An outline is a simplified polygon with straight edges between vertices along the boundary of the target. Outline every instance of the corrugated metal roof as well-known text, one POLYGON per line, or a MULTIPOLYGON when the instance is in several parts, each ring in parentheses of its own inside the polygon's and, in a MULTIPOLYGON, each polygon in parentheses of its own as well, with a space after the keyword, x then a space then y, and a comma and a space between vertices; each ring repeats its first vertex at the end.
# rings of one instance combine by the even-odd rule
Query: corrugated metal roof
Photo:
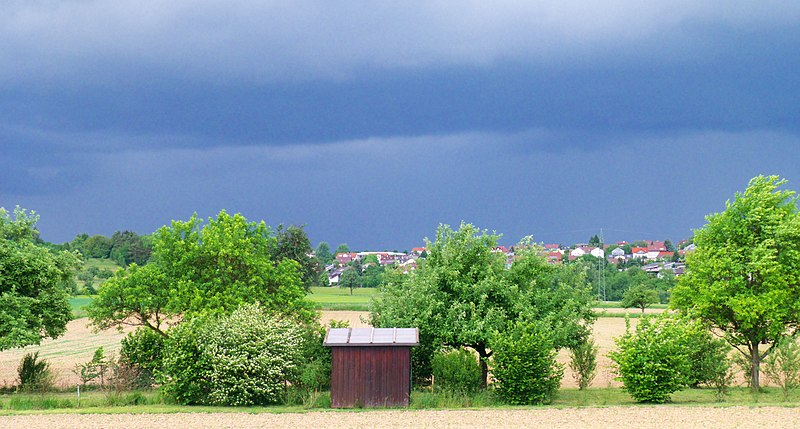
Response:
POLYGON ((326 334, 324 342, 324 346, 415 346, 419 345, 419 337, 417 328, 330 328, 326 334))

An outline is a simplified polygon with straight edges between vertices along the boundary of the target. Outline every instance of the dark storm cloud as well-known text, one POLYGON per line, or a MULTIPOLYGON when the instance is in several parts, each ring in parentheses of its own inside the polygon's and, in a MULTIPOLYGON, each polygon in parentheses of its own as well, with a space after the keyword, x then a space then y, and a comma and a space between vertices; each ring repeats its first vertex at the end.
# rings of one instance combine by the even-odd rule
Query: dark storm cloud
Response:
POLYGON ((455 225, 464 220, 505 234, 504 242, 510 244, 528 234, 538 240, 571 242, 584 241, 604 227, 608 240, 650 238, 679 240, 691 236, 691 229, 703 226, 703 215, 723 209, 725 201, 757 174, 781 174, 789 179, 794 190, 800 182, 800 171, 794 161, 800 157, 800 140, 796 136, 766 132, 740 133, 691 133, 665 139, 642 137, 622 140, 617 144, 588 149, 575 147, 554 151, 518 151, 524 145, 545 145, 555 134, 533 131, 511 135, 476 134, 364 140, 293 146, 153 150, 107 154, 97 159, 103 180, 92 183, 79 194, 47 199, 46 211, 36 204, 44 199, 28 199, 23 206, 40 209, 43 236, 54 241, 68 240, 80 232, 109 234, 118 229, 133 229, 145 234, 174 219, 186 219, 195 211, 202 217, 212 216, 222 208, 273 224, 306 224, 313 241, 347 242, 355 248, 405 248, 420 244, 425 236, 431 236, 439 222, 455 225))
POLYGON ((649 4, 633 1, 462 2, 456 7, 430 2, 383 3, 296 1, 165 2, 161 1, 7 1, 0 16, 0 206, 20 205, 40 212, 43 237, 57 242, 81 232, 110 234, 118 228, 148 233, 172 219, 214 215, 222 208, 271 223, 307 223, 314 240, 345 241, 359 248, 416 245, 441 222, 457 224, 463 219, 505 233, 509 243, 528 233, 547 241, 582 241, 601 226, 623 238, 684 238, 756 173, 776 173, 798 185, 800 53, 800 2, 670 1, 649 4))
MULTIPOLYGON (((196 80, 219 82, 242 80, 253 82, 288 81, 315 79, 345 79, 364 69, 415 69, 453 65, 488 65, 500 60, 530 60, 547 63, 608 56, 608 52, 629 52, 656 48, 663 53, 665 44, 691 48, 689 52, 672 52, 673 56, 713 53, 713 46, 697 28, 722 27, 735 34, 792 28, 800 15, 800 7, 795 2, 779 1, 758 4, 745 1, 667 1, 647 5, 631 0, 606 1, 462 2, 457 6, 413 0, 403 4, 313 1, 218 2, 168 1, 23 1, 7 2, 0 24, 4 47, 0 52, 4 80, 51 79, 55 81, 74 80, 74 74, 87 75, 94 71, 158 69, 170 75, 196 80)), ((95 79, 113 81, 114 75, 94 75, 95 79)))

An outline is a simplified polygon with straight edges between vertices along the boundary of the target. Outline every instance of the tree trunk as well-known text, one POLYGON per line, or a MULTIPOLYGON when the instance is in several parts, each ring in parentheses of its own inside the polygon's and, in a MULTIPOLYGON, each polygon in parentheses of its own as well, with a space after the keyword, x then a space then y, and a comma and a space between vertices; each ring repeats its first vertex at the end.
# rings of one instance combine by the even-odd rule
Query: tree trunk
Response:
POLYGON ((488 360, 489 354, 487 354, 485 346, 477 346, 473 348, 478 352, 479 358, 479 362, 481 370, 481 388, 484 389, 487 387, 488 381, 488 360))
POLYGON ((759 353, 759 343, 754 341, 750 349, 751 355, 751 385, 754 392, 757 392, 760 388, 760 365, 761 357, 759 353))

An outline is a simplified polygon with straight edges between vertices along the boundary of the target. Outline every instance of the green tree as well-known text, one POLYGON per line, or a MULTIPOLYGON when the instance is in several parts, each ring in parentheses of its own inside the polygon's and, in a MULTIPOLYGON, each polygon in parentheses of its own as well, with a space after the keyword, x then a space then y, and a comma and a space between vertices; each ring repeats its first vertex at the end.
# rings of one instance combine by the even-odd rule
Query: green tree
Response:
POLYGON ((35 226, 40 217, 17 206, 12 215, 4 209, 0 207, 0 350, 30 345, 39 344, 42 338, 56 338, 65 332, 67 322, 71 319, 71 308, 67 300, 69 291, 65 286, 72 278, 74 269, 79 265, 78 255, 66 251, 54 252, 35 244, 39 234, 35 226))
POLYGON ((292 225, 286 228, 279 224, 276 235, 277 246, 274 255, 275 260, 279 262, 285 259, 290 259, 295 261, 300 265, 301 277, 304 288, 308 291, 313 286, 318 285, 319 275, 322 271, 319 261, 315 258, 311 256, 312 250, 310 241, 302 226, 299 227, 292 225))
POLYGON ((86 239, 83 243, 81 251, 85 257, 98 258, 109 258, 112 245, 110 238, 100 235, 93 235, 86 239))
POLYGON ((334 256, 331 252, 329 244, 323 241, 318 244, 318 245, 315 251, 315 254, 317 258, 322 265, 326 265, 330 264, 333 260, 334 256))
POLYGON ((674 245, 670 240, 665 240, 664 243, 664 245, 666 249, 666 251, 674 253, 677 250, 674 245))
POLYGON ((380 264, 378 256, 373 254, 368 254, 370 255, 366 255, 362 258, 361 263, 363 265, 367 265, 371 263, 371 264, 378 265, 380 264))
POLYGON ((646 308, 655 303, 659 302, 659 298, 658 291, 651 288, 646 284, 640 283, 632 287, 625 292, 623 297, 622 304, 624 308, 636 307, 640 309, 643 314, 646 308))
POLYGON ((306 298, 301 283, 299 264, 290 258, 275 262, 271 255, 277 244, 277 240, 269 228, 262 222, 248 222, 241 214, 229 215, 223 211, 205 225, 194 215, 189 221, 173 221, 170 227, 163 227, 154 234, 153 241, 154 250, 149 263, 141 268, 133 264, 128 270, 119 272, 105 283, 98 296, 88 307, 89 316, 96 326, 104 328, 129 324, 145 326, 165 335, 169 323, 196 316, 229 313, 244 303, 258 303, 270 310, 310 320, 317 317, 312 305, 306 298))
POLYGON ((522 243, 514 264, 506 270, 506 256, 492 251, 500 236, 482 231, 470 224, 463 223, 457 231, 444 224, 438 228, 435 242, 426 241, 428 257, 416 270, 406 275, 388 275, 382 291, 371 304, 371 319, 373 326, 403 326, 419 328, 421 345, 413 350, 416 375, 430 375, 430 359, 434 352, 444 346, 456 348, 468 347, 476 351, 480 359, 483 383, 485 387, 488 371, 487 362, 492 353, 489 344, 496 332, 503 332, 517 320, 536 321, 547 325, 553 336, 554 347, 559 348, 578 343, 588 335, 588 322, 593 320, 591 309, 591 291, 584 286, 583 272, 574 268, 550 265, 538 253, 538 249, 528 240, 522 243))
POLYGON ((147 263, 152 250, 145 239, 134 232, 130 231, 122 232, 118 231, 111 236, 111 248, 109 257, 115 261, 121 266, 126 266, 132 263, 143 265, 147 263))
POLYGON ((336 249, 333 255, 334 258, 336 254, 343 253, 349 253, 350 251, 350 249, 346 243, 341 243, 336 249))
POLYGON ((775 176, 759 176, 752 179, 744 193, 737 193, 733 202, 727 201, 725 211, 707 216, 707 224, 695 232, 694 241, 697 250, 687 255, 687 270, 673 290, 671 305, 690 315, 705 321, 724 334, 726 340, 751 362, 750 382, 754 390, 759 389, 760 363, 781 339, 796 333, 800 324, 800 217, 795 192, 777 189, 787 182, 775 176), (768 345, 765 351, 760 348, 764 344, 768 345))
POLYGON ((360 287, 361 277, 356 268, 349 268, 344 271, 341 275, 339 281, 339 286, 342 287, 349 288, 350 292, 352 296, 354 287, 360 287))
POLYGON ((361 286, 366 287, 372 288, 379 287, 382 283, 385 270, 386 270, 384 266, 378 265, 368 265, 364 270, 361 277, 361 286))
POLYGON ((598 235, 593 235, 588 242, 589 246, 596 247, 602 246, 601 245, 601 241, 598 235))

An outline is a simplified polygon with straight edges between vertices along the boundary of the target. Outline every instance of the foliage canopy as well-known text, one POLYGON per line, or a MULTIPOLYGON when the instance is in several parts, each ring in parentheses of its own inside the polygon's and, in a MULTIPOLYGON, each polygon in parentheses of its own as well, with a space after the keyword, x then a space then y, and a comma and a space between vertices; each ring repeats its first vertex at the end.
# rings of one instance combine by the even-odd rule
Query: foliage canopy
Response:
POLYGON ((751 385, 758 390, 760 363, 783 337, 797 332, 800 325, 800 216, 797 205, 798 199, 793 191, 777 189, 787 182, 776 176, 759 176, 752 179, 744 193, 737 193, 733 202, 727 201, 725 211, 707 216, 707 224, 695 232, 694 241, 697 249, 686 257, 687 271, 673 291, 672 306, 706 322, 724 334, 727 341, 751 361, 751 385), (765 352, 759 349, 762 344, 770 345, 765 352))
POLYGON ((552 334, 551 342, 555 348, 576 345, 588 336, 588 324, 593 321, 591 292, 583 284, 583 272, 576 268, 550 265, 538 253, 538 248, 526 240, 517 247, 516 259, 509 269, 506 265, 506 255, 493 251, 500 236, 480 230, 471 224, 463 223, 457 231, 444 224, 437 229, 435 242, 426 241, 428 256, 416 270, 406 275, 387 275, 382 291, 371 304, 371 321, 374 326, 402 326, 419 328, 421 345, 413 350, 415 373, 419 376, 430 375, 430 357, 443 345, 455 348, 470 347, 479 354, 485 386, 488 369, 487 361, 492 353, 489 344, 496 332, 503 332, 518 320, 536 321, 549 327, 552 334))
POLYGON ((224 211, 205 225, 195 215, 187 221, 173 221, 170 227, 162 227, 153 236, 153 251, 149 263, 141 268, 133 263, 128 270, 119 272, 105 283, 98 296, 87 309, 94 325, 103 328, 128 324, 146 326, 164 335, 170 323, 197 316, 230 313, 244 303, 258 303, 270 310, 292 315, 304 320, 311 320, 317 317, 312 304, 305 300, 305 291, 302 286, 300 268, 296 261, 286 258, 276 261, 272 256, 278 244, 275 236, 265 223, 248 222, 241 214, 229 215, 224 211))
POLYGON ((68 302, 68 291, 66 285, 72 279, 73 270, 80 261, 75 254, 66 251, 54 252, 35 244, 38 234, 35 225, 39 218, 36 214, 17 207, 13 213, 13 217, 4 209, 0 207, 0 350, 37 344, 44 338, 56 338, 65 332, 67 322, 71 319, 71 309, 68 302))

